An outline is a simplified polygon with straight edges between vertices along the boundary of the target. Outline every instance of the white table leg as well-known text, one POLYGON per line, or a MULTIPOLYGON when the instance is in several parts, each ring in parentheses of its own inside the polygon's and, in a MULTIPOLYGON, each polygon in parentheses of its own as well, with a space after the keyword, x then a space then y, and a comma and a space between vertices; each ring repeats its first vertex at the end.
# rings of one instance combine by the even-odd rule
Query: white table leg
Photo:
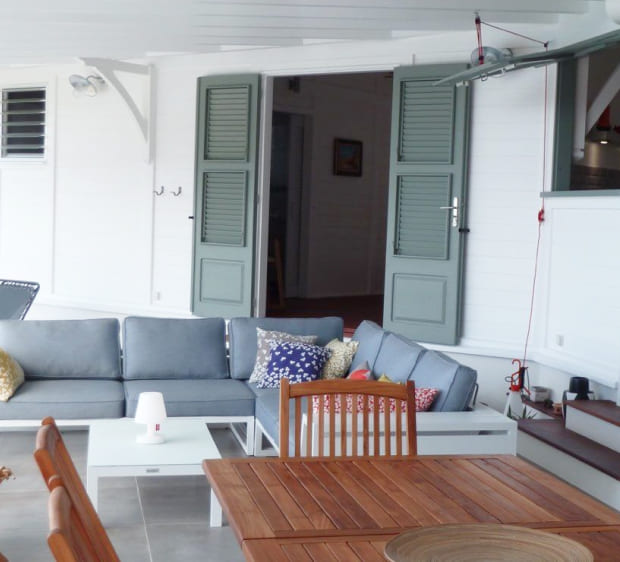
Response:
POLYGON ((210 527, 222 527, 222 512, 221 505, 215 494, 213 490, 211 490, 210 501, 210 527))
POLYGON ((87 472, 86 487, 87 493, 96 511, 98 508, 98 476, 92 468, 88 467, 87 472))

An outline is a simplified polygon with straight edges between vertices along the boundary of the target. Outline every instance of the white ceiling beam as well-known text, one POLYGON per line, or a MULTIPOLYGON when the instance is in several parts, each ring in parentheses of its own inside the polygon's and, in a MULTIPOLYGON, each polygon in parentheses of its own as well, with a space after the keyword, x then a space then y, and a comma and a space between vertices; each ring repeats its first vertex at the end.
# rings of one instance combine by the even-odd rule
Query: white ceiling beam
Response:
MULTIPOLYGON (((474 18, 473 13, 446 13, 439 17, 436 12, 430 11, 414 13, 408 17, 386 17, 390 14, 384 14, 381 18, 365 16, 357 13, 351 14, 347 17, 323 17, 320 12, 315 12, 314 17, 275 17, 268 13, 252 16, 196 16, 193 26, 199 29, 228 27, 275 28, 288 28, 305 29, 312 28, 335 29, 376 29, 383 30, 416 29, 447 27, 467 25, 474 30, 474 18)), ((553 23, 557 21, 557 16, 550 14, 523 14, 505 12, 501 17, 488 17, 489 21, 499 21, 509 23, 553 23)))
POLYGON ((390 32, 386 30, 366 29, 336 29, 314 28, 274 28, 262 27, 258 28, 248 27, 243 28, 225 27, 220 27, 213 29, 207 26, 195 27, 191 36, 192 41, 199 43, 203 36, 208 39, 210 37, 220 37, 223 43, 226 38, 233 37, 296 38, 302 39, 305 38, 362 39, 386 39, 390 38, 390 32))
POLYGON ((588 1, 580 0, 521 0, 517 3, 513 0, 386 0, 267 0, 254 2, 247 0, 195 0, 193 3, 195 12, 214 9, 218 6, 239 6, 251 8, 262 6, 264 11, 275 7, 281 7, 293 9, 308 7, 315 11, 323 9, 338 8, 353 8, 357 9, 369 7, 385 10, 402 8, 413 10, 420 10, 429 9, 439 11, 513 11, 559 13, 573 13, 578 14, 588 12, 588 1))

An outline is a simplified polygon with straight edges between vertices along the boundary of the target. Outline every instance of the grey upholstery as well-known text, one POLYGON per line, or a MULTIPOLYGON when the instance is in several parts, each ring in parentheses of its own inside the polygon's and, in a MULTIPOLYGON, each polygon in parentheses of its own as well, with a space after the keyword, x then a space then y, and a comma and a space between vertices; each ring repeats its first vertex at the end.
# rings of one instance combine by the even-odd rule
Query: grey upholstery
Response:
POLYGON ((257 346, 257 337, 256 328, 285 332, 297 335, 317 335, 317 345, 324 346, 331 340, 335 338, 342 339, 343 335, 343 319, 336 317, 312 318, 244 318, 232 318, 229 324, 230 356, 230 373, 232 378, 239 379, 248 379, 253 369, 256 360, 257 346))
POLYGON ((8 353, 22 366, 27 380, 44 379, 120 379, 120 355, 119 324, 118 320, 110 318, 79 320, 46 320, 40 321, 0 320, 0 347, 8 353))
MULTIPOLYGON (((279 402, 280 390, 271 388, 267 389, 258 389, 255 383, 247 383, 248 386, 256 396, 255 411, 255 417, 262 425, 265 433, 269 435, 275 445, 279 447, 279 402)), ((292 452, 294 449, 294 435, 293 430, 295 422, 294 419, 295 411, 292 407, 289 414, 289 427, 291 430, 290 434, 289 447, 292 452)), ((302 411, 305 411, 306 405, 306 399, 302 398, 302 411)))
POLYGON ((0 402, 0 419, 33 419, 40 420, 47 416, 52 416, 57 419, 75 419, 118 418, 124 416, 124 394, 122 382, 113 380, 38 380, 26 381, 7 402, 0 402))
POLYGON ((123 349, 124 353, 123 376, 125 380, 136 379, 220 379, 229 377, 226 353, 225 328, 225 321, 221 318, 185 319, 134 317, 129 317, 124 320, 123 329, 123 349))
POLYGON ((131 417, 135 415, 138 397, 141 392, 152 391, 162 392, 166 406, 167 415, 171 417, 178 416, 254 416, 254 394, 244 382, 236 380, 191 379, 181 380, 148 380, 142 379, 125 381, 126 415, 131 417))
POLYGON ((393 382, 406 382, 420 357, 427 350, 414 342, 392 333, 387 333, 384 337, 373 367, 373 371, 376 378, 385 373, 393 382))
POLYGON ((431 411, 465 411, 469 405, 475 390, 477 375, 476 371, 455 361, 442 353, 428 350, 420 358, 411 375, 410 379, 415 381, 416 388, 421 387, 439 388, 440 392, 431 406, 431 411))
POLYGON ((365 320, 358 326, 353 335, 352 339, 359 342, 359 347, 353 359, 349 372, 350 372, 363 362, 367 361, 370 369, 373 369, 374 363, 379 351, 382 342, 385 335, 385 331, 380 326, 373 322, 365 320))

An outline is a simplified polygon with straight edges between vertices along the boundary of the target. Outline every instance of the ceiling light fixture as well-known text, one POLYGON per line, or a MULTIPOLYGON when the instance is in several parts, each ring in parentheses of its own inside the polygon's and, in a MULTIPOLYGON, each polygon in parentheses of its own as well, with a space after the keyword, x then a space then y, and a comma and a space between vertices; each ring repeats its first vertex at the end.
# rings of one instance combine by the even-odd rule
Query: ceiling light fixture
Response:
POLYGON ((81 76, 81 75, 74 74, 69 76, 69 82, 76 94, 84 94, 88 96, 93 97, 97 95, 99 88, 105 84, 105 80, 101 77, 96 75, 81 76))

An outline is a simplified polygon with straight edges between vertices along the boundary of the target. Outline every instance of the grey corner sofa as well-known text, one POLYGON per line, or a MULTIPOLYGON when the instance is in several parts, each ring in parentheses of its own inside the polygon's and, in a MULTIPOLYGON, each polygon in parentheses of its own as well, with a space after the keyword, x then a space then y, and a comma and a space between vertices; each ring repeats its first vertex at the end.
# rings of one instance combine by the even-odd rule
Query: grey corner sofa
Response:
MULTIPOLYGON (((265 440, 278 449, 279 390, 275 389, 259 389, 248 381, 255 362, 257 347, 256 328, 317 336, 317 345, 324 345, 332 339, 344 337, 342 318, 233 318, 227 324, 223 318, 187 319, 128 317, 121 324, 115 319, 24 321, 0 320, 0 346, 16 359, 24 369, 26 381, 8 402, 0 402, 0 426, 38 424, 43 417, 50 415, 61 421, 86 424, 91 419, 133 416, 140 391, 161 391, 164 395, 168 416, 203 416, 208 422, 230 423, 248 454, 263 451, 265 440)), ((395 381, 415 380, 417 386, 431 386, 441 391, 430 409, 438 413, 464 411, 469 407, 476 387, 476 372, 438 352, 426 349, 369 321, 363 321, 352 337, 360 343, 352 367, 365 360, 377 375, 385 372, 395 381)))

